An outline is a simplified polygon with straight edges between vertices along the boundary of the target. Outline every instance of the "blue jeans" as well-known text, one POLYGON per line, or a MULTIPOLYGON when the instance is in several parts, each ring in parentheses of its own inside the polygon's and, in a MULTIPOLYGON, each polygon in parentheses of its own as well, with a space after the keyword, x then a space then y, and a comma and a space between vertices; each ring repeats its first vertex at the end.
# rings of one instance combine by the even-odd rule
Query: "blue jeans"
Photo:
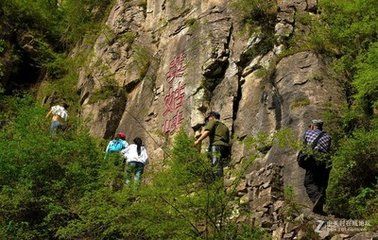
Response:
POLYGON ((134 182, 134 186, 139 186, 141 181, 141 177, 143 173, 144 169, 144 164, 139 162, 129 162, 128 164, 127 162, 126 177, 126 184, 129 184, 133 177, 134 182))
POLYGON ((209 150, 211 161, 212 166, 216 169, 214 175, 214 179, 219 178, 223 176, 223 168, 225 164, 225 160, 228 156, 228 147, 224 146, 218 146, 214 145, 209 147, 209 150))
POLYGON ((55 136, 57 132, 57 130, 62 128, 62 124, 58 121, 52 121, 50 127, 50 134, 54 136, 55 136))

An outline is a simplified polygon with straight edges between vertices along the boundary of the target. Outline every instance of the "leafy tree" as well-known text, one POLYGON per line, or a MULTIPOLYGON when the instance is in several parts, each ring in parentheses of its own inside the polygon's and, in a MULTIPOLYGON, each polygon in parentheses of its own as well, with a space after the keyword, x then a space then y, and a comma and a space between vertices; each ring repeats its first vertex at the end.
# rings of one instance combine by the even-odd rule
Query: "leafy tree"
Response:
POLYGON ((340 148, 332 159, 333 166, 328 193, 329 198, 328 202, 332 212, 344 217, 363 218, 372 218, 371 213, 376 212, 378 208, 377 187, 378 165, 376 160, 378 159, 378 151, 376 146, 378 145, 378 131, 376 127, 373 131, 367 132, 363 130, 358 130, 354 132, 352 137, 345 139, 342 143, 340 148))
MULTIPOLYGON (((48 133, 49 120, 45 120, 46 110, 35 105, 31 97, 27 96, 21 99, 14 100, 14 107, 5 120, 14 119, 7 123, 0 132, 0 157, 1 161, 0 168, 0 197, 1 201, 0 220, 0 236, 4 239, 50 239, 54 238, 55 232, 75 216, 70 209, 76 201, 80 199, 86 191, 93 189, 96 184, 99 159, 102 154, 98 146, 98 142, 91 138, 85 131, 80 128, 81 124, 76 119, 72 119, 70 129, 60 135, 56 138, 52 138, 48 133)), ((2 99, 1 103, 6 100, 2 99)))
POLYGON ((358 105, 364 110, 365 114, 369 115, 373 114, 374 109, 378 109, 378 70, 377 72, 378 64, 378 42, 374 42, 369 49, 369 51, 365 54, 360 55, 357 59, 355 81, 354 79, 353 85, 356 89, 355 99, 358 105))
POLYGON ((378 86, 376 81, 377 75, 377 24, 376 17, 378 6, 373 0, 357 0, 349 1, 339 0, 335 1, 329 0, 321 0, 318 5, 321 12, 320 18, 313 18, 310 22, 311 32, 308 38, 303 38, 310 49, 332 58, 331 71, 333 77, 344 85, 349 104, 341 110, 339 115, 333 117, 331 124, 336 127, 330 130, 333 135, 333 144, 335 151, 328 192, 328 202, 331 212, 339 216, 358 218, 372 218, 371 212, 377 209, 377 174, 376 157, 377 133, 376 129, 377 119, 376 111, 378 86))
POLYGON ((212 168, 206 156, 200 154, 193 146, 193 141, 183 132, 179 132, 176 137, 170 154, 170 158, 165 160, 163 169, 155 170, 151 169, 144 184, 138 192, 125 186, 121 191, 112 191, 104 184, 102 188, 88 193, 81 201, 75 213, 78 217, 63 228, 58 231, 58 235, 63 238, 128 239, 263 239, 267 237, 265 232, 242 224, 238 225, 230 220, 234 192, 226 193, 222 180, 214 181, 212 168))

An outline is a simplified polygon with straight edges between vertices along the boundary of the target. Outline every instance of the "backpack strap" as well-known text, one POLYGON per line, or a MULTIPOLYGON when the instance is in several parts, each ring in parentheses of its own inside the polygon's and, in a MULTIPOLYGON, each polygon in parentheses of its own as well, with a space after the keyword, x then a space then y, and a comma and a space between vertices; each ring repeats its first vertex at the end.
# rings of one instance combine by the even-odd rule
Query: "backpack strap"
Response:
POLYGON ((325 133, 325 132, 322 131, 317 137, 314 141, 311 146, 311 149, 315 149, 315 147, 316 147, 318 143, 322 136, 323 137, 325 133))
POLYGON ((211 132, 211 133, 215 135, 216 130, 218 127, 220 123, 220 121, 216 120, 215 119, 215 123, 213 128, 211 132))

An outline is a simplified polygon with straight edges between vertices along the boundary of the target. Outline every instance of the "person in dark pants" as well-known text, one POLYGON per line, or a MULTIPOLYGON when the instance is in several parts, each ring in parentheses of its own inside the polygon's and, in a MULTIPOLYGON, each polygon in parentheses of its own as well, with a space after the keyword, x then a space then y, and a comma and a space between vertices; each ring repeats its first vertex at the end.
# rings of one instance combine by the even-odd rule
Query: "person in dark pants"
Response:
POLYGON ((195 145, 199 144, 207 137, 209 137, 210 141, 209 147, 208 151, 209 151, 211 158, 211 162, 216 169, 215 177, 223 177, 223 171, 224 163, 225 159, 229 156, 230 139, 230 135, 228 127, 224 123, 220 122, 220 114, 216 112, 210 112, 206 119, 206 124, 199 138, 195 141, 195 145))
POLYGON ((309 197, 313 203, 313 212, 324 215, 323 206, 325 202, 326 197, 325 195, 328 184, 329 174, 331 168, 329 158, 329 152, 331 144, 331 138, 328 134, 323 131, 323 121, 318 119, 313 119, 309 128, 304 135, 304 142, 306 146, 313 145, 316 140, 317 141, 313 149, 313 158, 310 163, 306 170, 304 184, 307 193, 309 197))

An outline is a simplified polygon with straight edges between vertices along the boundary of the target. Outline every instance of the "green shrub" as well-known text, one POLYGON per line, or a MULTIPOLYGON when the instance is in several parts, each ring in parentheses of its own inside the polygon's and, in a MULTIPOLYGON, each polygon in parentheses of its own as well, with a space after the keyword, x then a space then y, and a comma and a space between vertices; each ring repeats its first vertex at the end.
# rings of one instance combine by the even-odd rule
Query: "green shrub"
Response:
POLYGON ((152 55, 149 49, 143 46, 139 45, 134 45, 132 49, 133 51, 133 57, 137 68, 141 77, 144 77, 146 74, 150 65, 152 59, 152 55))
POLYGON ((377 183, 378 167, 376 159, 378 159, 378 151, 376 147, 378 144, 378 131, 376 127, 375 129, 369 132, 362 130, 358 130, 354 132, 352 137, 346 139, 341 143, 336 155, 332 158, 333 166, 331 173, 328 191, 328 203, 332 212, 340 216, 358 218, 365 217, 369 217, 371 213, 377 210, 377 183), (367 204, 374 202, 376 204, 367 204))
POLYGON ((90 105, 91 104, 108 99, 112 98, 110 97, 115 97, 127 99, 127 94, 126 90, 122 87, 118 86, 117 82, 110 76, 102 81, 102 85, 101 88, 96 91, 93 92, 89 100, 90 105))
POLYGON ((342 85, 348 98, 348 105, 336 110, 330 110, 325 113, 325 118, 333 139, 333 167, 329 184, 328 195, 329 210, 339 216, 358 218, 369 217, 369 212, 376 210, 376 180, 373 176, 377 174, 377 167, 373 159, 377 159, 375 147, 377 143, 376 118, 375 112, 377 103, 376 96, 378 92, 376 68, 377 68, 377 37, 376 33, 377 27, 376 14, 378 7, 372 0, 335 1, 329 0, 320 0, 319 9, 321 13, 318 18, 297 14, 296 21, 309 27, 308 35, 295 35, 290 42, 290 47, 286 52, 292 52, 310 50, 330 57, 331 61, 329 72, 331 77, 342 85))
POLYGON ((276 1, 268 0, 234 0, 230 5, 240 14, 242 25, 249 24, 256 26, 257 25, 265 25, 273 23, 275 20, 277 12, 277 5, 276 1))
POLYGON ((0 10, 3 14, 2 19, 3 21, 8 23, 15 28, 19 30, 25 30, 34 29, 39 31, 43 33, 48 39, 55 40, 59 39, 60 32, 59 27, 57 23, 62 18, 62 14, 58 7, 57 1, 43 0, 15 0, 11 1, 0 1, 0 10))
POLYGON ((356 89, 357 92, 355 96, 357 102, 367 114, 372 115, 374 108, 378 108, 378 70, 378 42, 373 42, 367 53, 359 56, 357 60, 356 69, 357 67, 355 78, 353 85, 356 89))
POLYGON ((291 221, 292 221, 298 216, 299 216, 302 211, 302 206, 297 203, 296 203, 295 199, 294 190, 292 186, 288 186, 284 188, 284 199, 285 203, 283 211, 284 217, 285 215, 286 220, 291 221))
POLYGON ((258 55, 264 55, 273 49, 276 39, 274 27, 275 27, 277 11, 278 7, 276 1, 270 0, 232 0, 230 7, 234 10, 241 27, 240 33, 249 37, 252 33, 262 40, 253 47, 249 47, 245 52, 243 52, 240 58, 240 64, 243 65, 247 64, 251 60, 258 55))
POLYGON ((128 45, 132 44, 137 36, 137 34, 131 31, 128 31, 124 33, 119 37, 119 41, 124 44, 130 44, 128 45))
POLYGON ((309 99, 306 97, 300 97, 298 98, 293 100, 291 104, 290 103, 290 107, 292 110, 296 108, 302 108, 302 107, 310 105, 310 99, 309 99))
POLYGON ((330 0, 320 0, 319 4, 322 11, 322 20, 328 25, 327 36, 326 34, 327 39, 331 40, 342 54, 350 54, 355 57, 360 52, 355 49, 363 49, 365 50, 369 47, 370 43, 375 41, 377 28, 376 14, 378 10, 378 7, 374 0, 358 0, 348 1, 340 0, 336 1, 330 0))
POLYGON ((104 25, 101 31, 102 34, 105 38, 105 42, 107 45, 111 45, 113 44, 116 37, 116 34, 109 26, 105 25, 105 27, 104 25))
POLYGON ((267 239, 267 233, 249 226, 232 222, 229 218, 232 209, 230 204, 234 197, 234 192, 229 194, 224 191, 223 181, 211 181, 211 174, 213 170, 206 156, 199 154, 198 150, 192 146, 194 141, 183 132, 179 132, 176 137, 172 148, 169 153, 169 158, 165 159, 163 168, 157 169, 151 169, 143 175, 146 180, 139 191, 135 192, 132 188, 125 187, 120 191, 112 191, 104 184, 98 189, 87 193, 85 197, 81 199, 80 203, 75 212, 78 217, 74 219, 65 227, 59 229, 58 236, 62 238, 81 238, 112 239, 116 238, 127 239, 267 239))
MULTIPOLYGON (((82 197, 85 192, 91 190, 96 186, 97 172, 99 161, 102 157, 98 142, 91 138, 86 132, 82 130, 80 122, 70 114, 69 127, 64 133, 59 134, 56 138, 52 138, 48 132, 50 119, 45 119, 47 110, 36 106, 29 96, 22 99, 12 100, 15 108, 9 114, 13 116, 0 131, 0 157, 1 161, 0 170, 0 197, 2 204, 0 212, 0 235, 20 239, 53 239, 58 228, 67 224, 68 221, 74 217, 70 209, 76 201, 82 197)), ((2 105, 4 99, 0 99, 2 105)))
POLYGON ((110 0, 85 0, 81 1, 71 0, 63 1, 60 9, 63 13, 64 17, 57 23, 61 25, 62 39, 65 43, 72 45, 82 40, 84 36, 92 34, 96 35, 100 28, 99 24, 104 16, 106 16, 109 11, 112 1, 110 0))
POLYGON ((81 0, 83 1, 69 0, 62 1, 54 0, 14 0, 10 1, 0 1, 0 10, 3 14, 2 19, 16 29, 25 31, 34 30, 35 35, 45 37, 49 43, 53 43, 61 50, 60 44, 64 44, 71 47, 79 41, 88 33, 98 30, 98 24, 108 12, 111 0, 81 0))

